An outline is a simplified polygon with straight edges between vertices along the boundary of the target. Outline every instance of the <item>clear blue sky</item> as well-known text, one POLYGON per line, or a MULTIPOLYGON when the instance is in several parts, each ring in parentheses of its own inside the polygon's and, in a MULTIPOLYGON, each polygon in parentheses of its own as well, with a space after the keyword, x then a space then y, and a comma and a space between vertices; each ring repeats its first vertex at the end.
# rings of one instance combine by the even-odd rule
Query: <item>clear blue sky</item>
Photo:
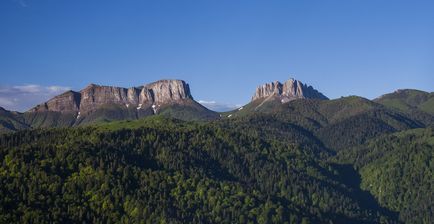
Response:
POLYGON ((246 104, 259 84, 276 80, 284 80, 293 77, 313 86, 331 98, 349 95, 357 95, 372 98, 399 88, 414 88, 433 92, 434 82, 434 1, 364 0, 316 0, 247 1, 227 0, 156 0, 152 1, 138 0, 0 0, 0 86, 6 90, 16 86, 38 85, 43 89, 53 86, 69 87, 78 90, 90 83, 128 87, 135 86, 161 79, 173 78, 186 80, 190 84, 195 99, 231 104, 246 104))

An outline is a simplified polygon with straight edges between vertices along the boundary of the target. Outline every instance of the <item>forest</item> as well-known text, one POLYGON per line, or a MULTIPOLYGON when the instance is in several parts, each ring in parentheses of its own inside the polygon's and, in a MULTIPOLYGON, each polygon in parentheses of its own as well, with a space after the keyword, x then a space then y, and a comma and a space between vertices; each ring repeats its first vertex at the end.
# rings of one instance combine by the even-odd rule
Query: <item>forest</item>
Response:
POLYGON ((154 116, 133 121, 125 120, 67 128, 48 128, 19 131, 0 135, 0 222, 5 223, 433 223, 434 164, 433 153, 434 137, 433 130, 420 121, 411 119, 405 114, 379 107, 373 107, 362 99, 348 98, 353 107, 339 101, 315 106, 310 101, 296 102, 283 113, 255 113, 207 122, 199 121, 184 121, 164 116, 154 116), (341 103, 345 112, 334 110, 341 103), (369 108, 360 112, 361 107, 369 108))

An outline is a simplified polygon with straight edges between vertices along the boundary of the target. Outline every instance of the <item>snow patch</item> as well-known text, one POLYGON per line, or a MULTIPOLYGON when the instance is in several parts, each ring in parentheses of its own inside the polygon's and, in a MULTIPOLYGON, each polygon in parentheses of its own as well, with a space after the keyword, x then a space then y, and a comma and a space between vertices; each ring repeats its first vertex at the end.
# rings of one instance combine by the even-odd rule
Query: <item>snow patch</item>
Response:
POLYGON ((129 104, 125 104, 125 105, 128 109, 130 105, 129 104))
POLYGON ((232 114, 231 114, 227 116, 229 117, 228 118, 232 117, 232 114))
POLYGON ((137 110, 141 109, 142 105, 143 104, 139 104, 137 108, 136 107, 137 110))
POLYGON ((239 111, 243 109, 243 107, 241 107, 238 109, 239 111))
POLYGON ((156 105, 152 105, 152 109, 153 109, 155 115, 157 112, 157 106, 156 105))

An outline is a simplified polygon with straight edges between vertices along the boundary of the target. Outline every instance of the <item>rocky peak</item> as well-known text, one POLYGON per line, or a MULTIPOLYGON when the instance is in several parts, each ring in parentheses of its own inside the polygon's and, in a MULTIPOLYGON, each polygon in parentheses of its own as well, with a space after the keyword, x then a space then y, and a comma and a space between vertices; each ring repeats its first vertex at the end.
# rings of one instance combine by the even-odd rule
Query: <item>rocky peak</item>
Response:
POLYGON ((262 85, 257 88, 252 100, 253 101, 260 99, 264 99, 273 96, 277 97, 281 99, 282 103, 291 101, 291 100, 307 98, 312 99, 329 99, 321 93, 316 90, 311 86, 306 85, 299 81, 292 78, 282 84, 278 81, 271 83, 267 83, 262 85))
POLYGON ((137 107, 139 109, 153 108, 162 105, 177 102, 186 99, 194 99, 192 98, 188 84, 181 80, 162 80, 139 87, 126 88, 110 86, 103 86, 94 84, 90 84, 79 92, 69 91, 55 97, 44 103, 37 106, 30 110, 30 112, 55 111, 58 112, 83 112, 81 114, 96 110, 103 105, 110 104, 122 105, 128 108, 131 106, 137 107), (153 106, 155 104, 158 106, 153 106))
POLYGON ((160 103, 176 101, 184 99, 194 99, 191 95, 189 85, 184 82, 185 81, 179 80, 161 80, 144 86, 144 89, 146 89, 150 92, 153 97, 153 102, 160 103))
POLYGON ((109 86, 103 86, 91 84, 84 89, 80 91, 81 96, 80 107, 80 111, 90 111, 95 109, 105 104, 123 104, 130 103, 127 99, 127 89, 119 87, 109 86))
POLYGON ((29 111, 34 112, 50 111, 63 112, 72 112, 77 111, 79 110, 81 94, 70 90, 62 94, 57 96, 42 104, 38 105, 29 111))

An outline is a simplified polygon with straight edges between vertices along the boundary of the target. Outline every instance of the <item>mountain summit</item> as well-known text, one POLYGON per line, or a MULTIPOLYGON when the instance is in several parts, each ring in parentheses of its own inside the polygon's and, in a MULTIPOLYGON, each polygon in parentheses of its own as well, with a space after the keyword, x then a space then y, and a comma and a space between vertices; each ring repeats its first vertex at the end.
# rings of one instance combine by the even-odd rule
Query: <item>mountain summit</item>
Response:
POLYGON ((280 99, 282 103, 285 103, 297 99, 329 99, 311 86, 306 85, 299 81, 292 78, 281 84, 279 81, 277 81, 271 83, 267 83, 257 87, 256 92, 252 98, 252 102, 261 99, 266 99, 270 97, 276 97, 280 99))
POLYGON ((72 91, 68 91, 53 98, 44 103, 38 105, 27 112, 25 114, 33 127, 71 126, 102 121, 121 120, 127 119, 132 120, 156 114, 160 114, 184 120, 211 120, 219 117, 218 113, 209 110, 194 100, 191 94, 189 86, 185 81, 179 80, 160 80, 143 86, 127 88, 90 84, 79 92, 72 91))
POLYGON ((144 110, 152 108, 154 112, 160 107, 167 104, 178 103, 185 99, 189 99, 193 100, 188 84, 181 80, 161 80, 156 82, 139 87, 126 88, 109 86, 102 86, 94 84, 91 84, 79 92, 69 91, 55 97, 44 103, 37 106, 30 110, 30 112, 40 112, 49 111, 66 113, 69 112, 75 112, 86 113, 94 111, 104 105, 111 104, 119 105, 127 107, 136 107, 137 110, 144 109, 144 110))

